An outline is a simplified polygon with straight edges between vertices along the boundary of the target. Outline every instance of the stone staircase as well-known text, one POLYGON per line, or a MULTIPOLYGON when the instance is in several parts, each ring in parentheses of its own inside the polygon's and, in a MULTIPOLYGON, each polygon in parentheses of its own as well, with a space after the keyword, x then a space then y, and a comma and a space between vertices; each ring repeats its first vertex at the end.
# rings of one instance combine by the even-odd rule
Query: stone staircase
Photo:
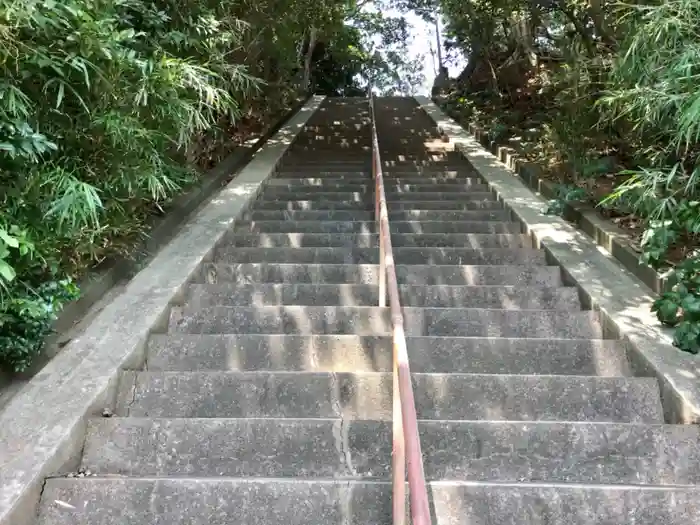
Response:
MULTIPOLYGON (((391 524, 391 325, 388 309, 378 308, 378 240, 374 223, 367 100, 330 99, 314 115, 256 201, 201 271, 173 311, 167 333, 152 335, 144 369, 123 372, 113 417, 89 420, 80 474, 46 480, 38 524, 65 525, 391 524)), ((560 269, 550 265, 469 166, 455 153, 445 150, 432 123, 411 98, 385 98, 377 101, 377 119, 401 298, 403 303, 430 502, 434 525, 690 525, 700 513, 698 427, 664 425, 659 390, 655 379, 632 377, 622 343, 606 339, 594 312, 582 310, 576 289, 563 286, 560 269)))

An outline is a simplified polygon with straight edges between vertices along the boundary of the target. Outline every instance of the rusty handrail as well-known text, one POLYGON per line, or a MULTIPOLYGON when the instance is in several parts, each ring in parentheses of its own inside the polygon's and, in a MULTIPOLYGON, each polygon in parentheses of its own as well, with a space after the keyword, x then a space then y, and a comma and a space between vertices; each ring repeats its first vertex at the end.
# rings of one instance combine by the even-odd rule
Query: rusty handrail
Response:
POLYGON ((406 525, 406 505, 405 482, 407 469, 411 519, 411 525, 430 525, 431 521, 413 391, 405 337, 403 312, 400 303, 390 232, 388 211, 385 194, 374 107, 374 98, 370 87, 368 94, 372 132, 372 169, 375 182, 375 216, 379 233, 380 259, 379 306, 386 306, 387 290, 391 315, 393 339, 393 452, 392 456, 393 512, 393 525, 406 525))

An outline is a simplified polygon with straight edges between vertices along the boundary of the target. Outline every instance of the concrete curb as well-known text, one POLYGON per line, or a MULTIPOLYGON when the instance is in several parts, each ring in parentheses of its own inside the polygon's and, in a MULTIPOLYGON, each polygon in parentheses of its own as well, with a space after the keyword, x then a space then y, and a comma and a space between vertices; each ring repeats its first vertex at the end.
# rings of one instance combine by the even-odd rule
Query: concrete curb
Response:
POLYGON ((561 218, 542 214, 545 202, 528 188, 492 154, 482 148, 468 132, 446 115, 428 97, 415 97, 419 104, 481 175, 510 211, 525 227, 539 246, 545 249, 550 259, 561 267, 565 278, 577 287, 585 305, 599 312, 606 332, 625 341, 635 375, 656 377, 659 381, 666 421, 670 423, 700 423, 700 358, 680 351, 673 346, 670 331, 662 328, 650 310, 653 299, 648 288, 588 236, 561 218))
MULTIPOLYGON (((655 292, 660 293, 668 289, 672 284, 650 266, 639 261, 639 254, 630 244, 625 232, 600 215, 594 207, 586 204, 573 202, 565 203, 563 217, 593 238, 597 243, 608 251, 625 267, 655 292)), ((546 199, 556 199, 555 184, 543 178, 543 170, 538 164, 523 160, 520 156, 517 143, 507 146, 491 140, 486 131, 473 124, 469 124, 469 131, 475 139, 497 157, 503 163, 517 174, 529 188, 539 193, 546 199)))
POLYGON ((29 525, 34 519, 45 476, 68 471, 77 466, 84 437, 86 416, 99 414, 103 407, 111 406, 119 372, 122 368, 137 367, 143 362, 146 339, 153 330, 165 327, 172 302, 177 299, 183 287, 202 262, 206 260, 235 220, 256 196, 263 183, 275 169, 282 156, 313 113, 318 109, 324 97, 312 97, 304 107, 263 146, 248 165, 185 226, 127 286, 124 292, 102 310, 79 338, 75 339, 16 395, 0 414, 0 525, 29 525))

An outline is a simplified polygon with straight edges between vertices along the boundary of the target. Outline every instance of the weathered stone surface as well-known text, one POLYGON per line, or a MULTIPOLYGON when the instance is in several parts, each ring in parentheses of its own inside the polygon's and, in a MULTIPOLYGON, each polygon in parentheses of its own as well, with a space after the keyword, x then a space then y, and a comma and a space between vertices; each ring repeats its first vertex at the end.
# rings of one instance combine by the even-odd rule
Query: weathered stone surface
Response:
MULTIPOLYGON (((379 252, 376 248, 354 248, 349 249, 323 248, 252 248, 228 246, 224 244, 216 250, 216 259, 222 263, 269 263, 326 264, 378 264, 379 252)), ((515 249, 493 248, 476 249, 462 248, 414 248, 396 247, 393 251, 396 264, 401 265, 529 265, 546 264, 545 253, 540 250, 523 248, 515 249)))
POLYGON ((374 233, 298 233, 294 232, 286 233, 264 233, 260 232, 242 233, 237 231, 227 236, 219 249, 225 253, 235 248, 244 247, 269 248, 313 248, 320 247, 361 248, 378 248, 378 235, 374 233))
MULTIPOLYGON (((479 188, 485 184, 481 178, 462 178, 416 177, 390 178, 386 177, 385 182, 385 190, 408 191, 434 190, 445 191, 466 191, 479 188)), ((371 176, 361 178, 327 177, 270 178, 266 183, 266 187, 273 188, 299 189, 304 188, 324 188, 345 189, 349 191, 374 190, 376 184, 371 176)))
MULTIPOLYGON (((298 418, 337 417, 386 420, 391 418, 391 375, 386 373, 309 373, 276 371, 270 372, 155 372, 124 373, 116 413, 137 417, 294 417, 298 418)), ((660 405, 657 386, 653 379, 644 378, 453 374, 414 374, 413 379, 418 417, 424 419, 467 420, 512 420, 661 422, 660 405)))
MULTIPOLYGON (((287 188, 283 186, 268 186, 260 194, 260 199, 266 201, 292 201, 307 200, 353 202, 373 201, 375 193, 370 185, 358 187, 348 187, 342 186, 330 187, 322 186, 318 187, 302 186, 295 188, 287 188)), ((421 187, 406 185, 402 186, 388 185, 384 188, 387 202, 406 200, 420 200, 439 201, 443 200, 472 201, 483 201, 494 200, 487 185, 482 184, 473 186, 466 191, 458 185, 445 186, 433 185, 421 187)))
MULTIPOLYGON (((236 230, 240 227, 247 229, 251 221, 256 222, 263 221, 267 222, 278 221, 282 223, 288 221, 299 221, 314 222, 319 221, 323 222, 332 221, 340 223, 344 222, 361 221, 370 222, 374 223, 374 211, 363 211, 341 210, 298 211, 280 210, 253 210, 246 213, 242 216, 242 220, 236 225, 236 230)), ((270 233, 283 233, 285 230, 271 230, 270 233)))
POLYGON ((286 210, 290 211, 337 210, 345 210, 370 211, 374 208, 371 200, 363 201, 352 201, 348 202, 338 201, 304 200, 284 201, 269 200, 265 201, 258 200, 251 204, 251 210, 286 210))
MULTIPOLYGON (((345 191, 319 191, 312 188, 303 188, 299 190, 292 190, 282 191, 275 188, 267 188, 260 193, 258 203, 269 202, 279 203, 287 201, 305 201, 329 203, 369 203, 373 201, 373 194, 367 190, 359 192, 345 191)), ((324 190, 324 187, 319 190, 324 190)))
MULTIPOLYGON (((89 425, 82 465, 93 473, 155 477, 165 476, 280 477, 388 479, 391 475, 391 422, 368 421, 269 419, 168 419, 112 418, 93 420, 89 425)), ((421 421, 419 426, 423 447, 425 475, 430 480, 468 481, 597 483, 652 485, 698 484, 700 474, 694 466, 700 457, 700 428, 690 426, 581 423, 552 423, 421 421)))
MULTIPOLYGON (((323 284, 242 284, 221 283, 191 285, 186 289, 182 307, 189 311, 216 306, 259 306, 282 305, 336 306, 374 306, 378 304, 379 288, 373 285, 323 284)), ((437 286, 399 285, 399 294, 402 306, 411 307, 486 308, 499 309, 547 309, 577 311, 581 309, 577 289, 562 287, 556 288, 536 287, 482 286, 437 286)))
MULTIPOLYGON (((207 333, 294 334, 336 334, 383 335, 391 333, 390 313, 388 308, 336 306, 291 306, 232 307, 212 307, 192 312, 176 306, 171 311, 169 331, 180 333, 207 333)), ((548 310, 505 310, 470 308, 419 308, 407 307, 403 309, 406 334, 410 336, 512 337, 555 338, 603 338, 602 329, 594 312, 563 312, 548 310)))
MULTIPOLYGON (((495 220, 465 221, 451 214, 463 212, 452 212, 448 211, 441 212, 425 211, 436 219, 434 220, 414 220, 413 214, 404 218, 412 219, 404 221, 400 216, 393 218, 389 228, 392 233, 429 234, 457 234, 474 233, 481 234, 488 233, 493 234, 514 233, 521 233, 522 229, 520 223, 510 222, 499 222, 495 220)), ((418 213, 422 210, 414 210, 418 213)))
MULTIPOLYGON (((374 201, 369 199, 363 202, 323 201, 319 200, 257 201, 251 205, 251 210, 278 210, 301 211, 307 210, 311 211, 328 210, 347 210, 370 211, 374 209, 374 201)), ((404 210, 447 210, 464 211, 486 209, 498 209, 502 205, 493 199, 469 200, 451 200, 447 201, 437 200, 425 200, 417 198, 414 200, 407 199, 391 202, 390 208, 395 211, 404 210)))
POLYGON ((491 232, 487 234, 474 233, 462 234, 439 233, 433 234, 423 232, 419 234, 392 233, 392 244, 394 248, 412 248, 431 247, 477 249, 484 249, 505 248, 510 249, 533 248, 532 239, 526 235, 520 234, 506 234, 491 232))
POLYGON ((225 282, 244 283, 313 283, 336 284, 378 284, 379 280, 378 274, 379 270, 377 265, 339 265, 317 264, 306 265, 302 264, 283 264, 251 263, 249 264, 206 264, 201 266, 199 274, 192 281, 198 283, 221 283, 225 282))
MULTIPOLYGON (((151 336, 148 347, 147 366, 149 371, 192 371, 196 370, 243 371, 265 370, 359 372, 389 372, 392 366, 392 337, 344 335, 329 336, 241 335, 162 334, 151 336)), ((411 337, 406 340, 412 372, 558 375, 631 376, 623 344, 615 340, 474 338, 450 337, 411 337)))
MULTIPOLYGON (((379 269, 377 265, 283 264, 252 263, 248 264, 208 264, 202 265, 192 282, 205 283, 232 282, 243 283, 281 283, 378 284, 378 275, 379 269)), ((555 287, 563 285, 559 268, 552 266, 535 266, 513 265, 485 266, 465 265, 459 266, 399 265, 395 267, 399 284, 418 285, 505 285, 534 286, 538 285, 555 287)))
MULTIPOLYGON (((47 525, 228 525, 235 523, 266 525, 285 523, 291 525, 391 525, 391 484, 362 481, 258 480, 191 478, 187 479, 54 479, 47 482, 40 517, 41 523, 47 525)), ((441 525, 622 525, 687 525, 700 516, 700 491, 696 488, 649 488, 634 486, 610 487, 587 485, 464 483, 433 482, 428 487, 433 523, 441 525)))
POLYGON ((407 335, 475 336, 488 337, 579 338, 602 339, 604 334, 597 315, 593 311, 574 312, 543 310, 516 310, 467 308, 403 308, 407 335))
POLYGON ((358 234, 376 234, 377 230, 376 224, 372 217, 372 212, 358 212, 342 211, 303 211, 299 212, 285 211, 260 211, 250 212, 246 218, 252 220, 240 221, 231 234, 250 233, 283 233, 358 234))

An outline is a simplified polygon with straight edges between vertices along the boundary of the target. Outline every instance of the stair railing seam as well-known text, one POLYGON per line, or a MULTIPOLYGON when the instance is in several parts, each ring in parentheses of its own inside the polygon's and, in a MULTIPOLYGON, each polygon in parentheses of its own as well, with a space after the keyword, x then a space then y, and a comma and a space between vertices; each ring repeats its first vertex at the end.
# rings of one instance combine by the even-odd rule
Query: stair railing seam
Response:
POLYGON ((414 397, 405 336, 404 319, 400 302, 390 231, 388 210, 386 200, 375 116, 375 103, 371 85, 368 92, 368 98, 372 137, 372 168, 375 185, 375 218, 379 235, 380 266, 379 293, 379 307, 385 307, 388 294, 392 325, 393 345, 393 386, 392 431, 393 448, 392 459, 392 501, 394 525, 406 525, 406 472, 407 470, 411 521, 411 525, 430 525, 431 521, 414 397))

